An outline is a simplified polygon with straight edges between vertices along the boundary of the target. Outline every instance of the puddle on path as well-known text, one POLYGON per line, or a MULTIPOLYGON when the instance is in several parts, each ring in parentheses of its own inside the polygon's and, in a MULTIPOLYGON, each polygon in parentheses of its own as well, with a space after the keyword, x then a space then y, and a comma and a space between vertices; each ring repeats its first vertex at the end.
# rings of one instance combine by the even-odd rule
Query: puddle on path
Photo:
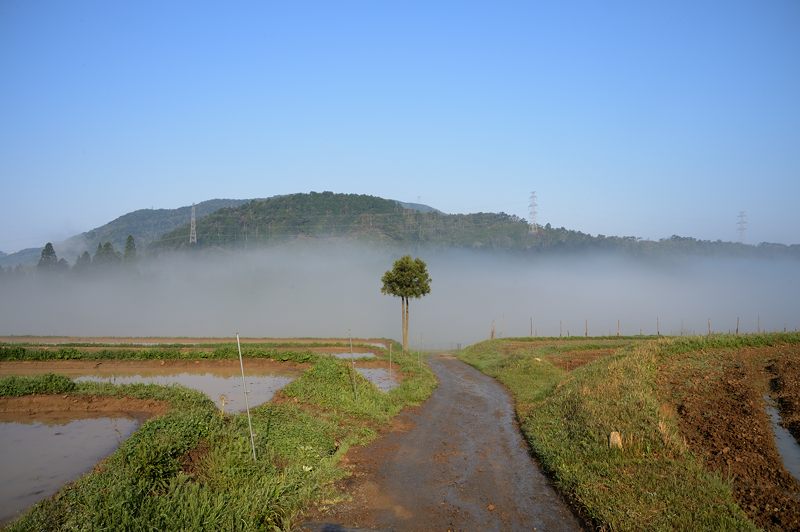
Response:
POLYGON ((332 354, 335 358, 351 360, 349 359, 372 359, 377 358, 375 354, 371 352, 349 352, 347 353, 336 353, 332 354))
POLYGON ((387 392, 397 387, 399 384, 396 379, 396 372, 393 372, 391 379, 387 368, 357 368, 355 369, 363 376, 377 387, 381 391, 387 392))
POLYGON ((65 484, 76 479, 90 470, 99 461, 113 452, 121 442, 133 433, 141 421, 128 417, 108 417, 78 419, 60 423, 44 423, 33 420, 29 422, 0 422, 0 442, 2 449, 0 456, 0 524, 5 523, 33 504, 55 493, 65 484))
MULTIPOLYGON (((241 376, 223 376, 206 373, 178 373, 158 375, 119 375, 110 376, 84 375, 74 379, 78 382, 87 381, 117 384, 137 384, 135 383, 166 385, 177 384, 203 392, 215 402, 218 408, 223 408, 223 396, 224 398, 224 412, 242 412, 246 408, 242 386, 241 376)), ((278 375, 246 375, 249 404, 251 408, 271 400, 275 393, 294 380, 296 376, 278 375)))
POLYGON ((775 439, 776 446, 783 461, 785 467, 793 477, 800 482, 800 445, 790 432, 780 424, 781 418, 773 400, 768 395, 765 399, 767 412, 770 418, 775 439))

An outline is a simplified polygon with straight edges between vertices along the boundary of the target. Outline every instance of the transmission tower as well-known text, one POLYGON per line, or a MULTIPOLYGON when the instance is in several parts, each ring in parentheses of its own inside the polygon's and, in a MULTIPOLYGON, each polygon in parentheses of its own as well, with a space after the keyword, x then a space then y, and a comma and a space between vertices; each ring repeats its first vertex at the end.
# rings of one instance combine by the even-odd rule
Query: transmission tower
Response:
POLYGON ((737 228, 739 236, 739 242, 744 244, 745 240, 745 235, 747 227, 747 215, 745 211, 740 211, 738 215, 737 228))
POLYGON ((537 205, 536 193, 534 190, 530 195, 529 212, 530 228, 530 232, 533 233, 538 232, 538 227, 536 221, 537 209, 538 203, 537 205))
POLYGON ((196 225, 196 221, 195 204, 192 205, 191 214, 190 231, 189 240, 189 244, 197 244, 196 225))

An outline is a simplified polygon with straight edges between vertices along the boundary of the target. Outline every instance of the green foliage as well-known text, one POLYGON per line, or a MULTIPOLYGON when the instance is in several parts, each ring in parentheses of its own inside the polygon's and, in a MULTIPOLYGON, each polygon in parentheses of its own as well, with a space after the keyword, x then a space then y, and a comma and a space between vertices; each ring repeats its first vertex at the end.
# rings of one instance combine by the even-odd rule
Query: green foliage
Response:
MULTIPOLYGON (((404 406, 424 400, 433 388, 434 379, 429 369, 416 365, 410 357, 397 357, 406 377, 400 387, 384 395, 357 374, 352 375, 349 363, 324 356, 290 386, 292 402, 267 403, 252 410, 257 460, 252 460, 246 415, 220 416, 212 401, 201 393, 176 386, 136 385, 117 386, 105 383, 74 383, 60 377, 75 388, 57 391, 77 395, 105 395, 167 401, 172 409, 165 415, 145 422, 115 453, 88 474, 32 508, 18 520, 8 525, 8 530, 289 530, 295 528, 295 518, 312 500, 335 496, 333 482, 344 475, 337 462, 350 445, 365 443, 376 434, 375 428, 404 406), (359 398, 353 398, 353 382, 359 398)), ((50 382, 48 377, 36 377, 34 382, 50 382)), ((0 385, 17 380, 1 380, 0 385)))
POLYGON ((428 273, 426 263, 418 258, 413 258, 409 255, 406 255, 394 262, 392 269, 384 273, 382 280, 382 293, 405 298, 418 298, 430 293, 430 287, 431 279, 428 273))
POLYGON ((5 396, 12 397, 33 394, 60 394, 70 392, 75 389, 75 383, 66 377, 61 375, 51 374, 46 374, 39 376, 32 377, 12 376, 0 378, 0 396, 5 396))
MULTIPOLYGON (((281 242, 301 237, 345 237, 365 241, 404 245, 417 244, 446 247, 484 249, 498 249, 533 252, 577 252, 594 251, 621 252, 636 256, 660 258, 666 256, 687 254, 709 256, 789 257, 800 258, 800 245, 762 244, 756 246, 720 241, 712 242, 677 236, 657 241, 649 241, 630 236, 596 236, 547 224, 532 233, 525 219, 503 213, 445 214, 438 211, 425 211, 407 209, 397 202, 367 195, 323 193, 312 192, 308 194, 295 194, 251 201, 235 207, 221 209, 197 222, 198 246, 241 246, 256 243, 281 242)), ((153 249, 164 250, 188 247, 188 215, 181 226, 165 234, 151 245, 153 249)))
POLYGON ((300 397, 337 412, 371 419, 377 421, 385 421, 397 412, 388 396, 377 389, 352 368, 352 364, 332 358, 322 358, 300 378, 289 384, 282 392, 288 397, 300 397))
POLYGON ((122 259, 121 255, 115 250, 113 245, 110 241, 103 244, 98 244, 96 252, 91 263, 95 266, 108 266, 120 263, 122 259))
MULTIPOLYGON (((660 356, 668 356, 674 342, 697 346, 700 339, 659 340, 622 346, 616 353, 567 373, 549 363, 546 357, 556 356, 563 350, 556 338, 552 342, 540 341, 527 348, 512 349, 505 340, 483 342, 462 351, 461 358, 504 383, 513 394, 524 435, 542 465, 554 478, 558 486, 599 528, 618 530, 663 530, 686 529, 751 530, 755 528, 734 501, 730 486, 717 476, 706 471, 701 461, 686 450, 678 434, 675 420, 661 416, 657 380, 660 356), (609 448, 608 438, 611 431, 621 432, 625 443, 623 451, 609 448)), ((719 337, 715 341, 719 344, 754 341, 719 337)), ((588 339, 587 344, 596 343, 597 339, 588 339)))
POLYGON ((135 262, 136 258, 136 247, 133 235, 128 235, 126 241, 124 250, 123 261, 127 263, 135 262))
POLYGON ((58 259, 52 243, 48 242, 42 250, 40 259, 37 266, 40 271, 54 271, 57 267, 58 259))
MULTIPOLYGON (((0 360, 119 360, 204 359, 229 359, 238 357, 238 351, 235 344, 210 344, 202 350, 183 350, 180 345, 155 347, 141 349, 108 346, 104 349, 85 350, 81 345, 73 346, 67 345, 50 348, 33 347, 17 345, 0 345, 0 360)), ((256 344, 244 344, 242 348, 243 357, 266 358, 284 362, 289 361, 303 363, 315 361, 317 355, 309 351, 303 351, 256 344)))

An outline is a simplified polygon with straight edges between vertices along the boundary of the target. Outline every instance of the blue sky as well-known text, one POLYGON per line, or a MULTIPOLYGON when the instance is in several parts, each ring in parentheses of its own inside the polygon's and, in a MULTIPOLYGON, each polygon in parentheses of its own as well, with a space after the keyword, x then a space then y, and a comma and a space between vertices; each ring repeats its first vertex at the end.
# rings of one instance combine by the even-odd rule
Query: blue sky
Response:
POLYGON ((735 241, 737 214, 744 209, 750 221, 746 241, 800 242, 800 4, 796 0, 636 2, 158 2, 2 1, 0 11, 0 250, 10 252, 85 231, 139 207, 171 208, 216 197, 247 198, 316 190, 364 193, 426 203, 448 212, 504 211, 526 217, 529 193, 537 190, 540 222, 594 233, 661 238, 674 234, 735 241))

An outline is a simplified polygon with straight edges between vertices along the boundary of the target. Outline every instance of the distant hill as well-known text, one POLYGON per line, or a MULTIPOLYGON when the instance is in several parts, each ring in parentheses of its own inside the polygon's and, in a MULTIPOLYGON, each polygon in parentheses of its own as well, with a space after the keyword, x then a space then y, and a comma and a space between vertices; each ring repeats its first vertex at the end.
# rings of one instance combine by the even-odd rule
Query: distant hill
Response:
MULTIPOLYGON (((248 247, 293 240, 336 238, 352 239, 370 243, 400 246, 501 250, 525 253, 574 252, 600 251, 647 257, 681 256, 800 257, 800 245, 790 245, 762 243, 756 246, 729 242, 700 240, 677 236, 656 241, 643 240, 632 236, 596 236, 546 224, 533 231, 525 219, 503 213, 447 214, 427 205, 408 203, 366 195, 311 192, 307 194, 294 194, 254 200, 215 199, 196 204, 198 247, 248 247)), ((140 254, 188 248, 190 205, 176 209, 142 209, 124 215, 100 227, 54 244, 58 256, 72 263, 85 249, 93 253, 98 243, 110 241, 121 251, 128 234, 134 235, 140 254)), ((11 254, 0 256, 0 266, 30 265, 38 263, 42 248, 31 248, 11 254)))
MULTIPOLYGON (((375 243, 461 248, 509 250, 519 252, 579 252, 588 251, 621 252, 637 256, 704 255, 776 257, 785 256, 800 258, 800 245, 762 244, 756 246, 720 241, 712 242, 677 236, 656 241, 649 241, 630 236, 621 237, 589 234, 548 225, 538 226, 534 232, 524 219, 503 213, 446 214, 433 208, 365 195, 312 192, 308 194, 296 194, 251 201, 236 207, 223 208, 197 222, 198 247, 245 247, 290 240, 334 238, 346 238, 375 243)), ((152 242, 151 250, 157 251, 188 248, 188 223, 152 242)))
MULTIPOLYGON (((99 243, 112 242, 116 249, 121 251, 129 234, 133 236, 139 249, 145 249, 147 245, 164 234, 180 226, 187 226, 186 236, 188 240, 188 225, 191 214, 191 205, 174 209, 141 209, 126 214, 104 225, 59 242, 54 242, 54 247, 58 256, 74 263, 76 257, 84 251, 94 252, 99 243)), ((25 249, 5 256, 0 255, 0 266, 14 266, 18 264, 36 264, 40 257, 42 247, 25 249)), ((195 205, 196 217, 200 219, 220 209, 239 206, 252 200, 220 199, 211 199, 195 205)))
MULTIPOLYGON (((404 204, 397 201, 366 195, 311 192, 307 194, 295 194, 254 201, 237 207, 222 209, 197 222, 198 247, 247 245, 296 239, 342 237, 374 242, 395 243, 427 243, 460 247, 512 248, 523 245, 527 239, 528 225, 521 219, 501 213, 483 213, 464 215, 448 215, 428 206, 416 204, 404 204)), ((188 248, 188 226, 184 225, 168 233, 152 244, 151 248, 156 250, 188 248)))

